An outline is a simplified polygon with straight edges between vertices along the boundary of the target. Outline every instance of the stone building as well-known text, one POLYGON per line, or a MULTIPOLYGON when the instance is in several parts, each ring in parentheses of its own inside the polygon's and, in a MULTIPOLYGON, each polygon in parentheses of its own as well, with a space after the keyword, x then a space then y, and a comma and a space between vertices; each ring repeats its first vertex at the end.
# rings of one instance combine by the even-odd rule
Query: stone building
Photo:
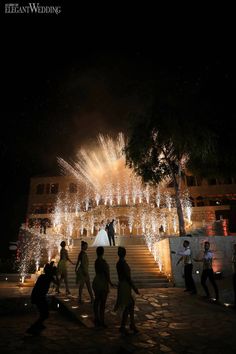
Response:
MULTIPOLYGON (((204 229, 209 234, 220 234, 224 235, 230 233, 236 232, 236 179, 232 178, 222 179, 201 179, 194 176, 185 176, 183 181, 185 186, 187 186, 192 206, 192 215, 191 217, 193 224, 191 232, 197 232, 196 230, 204 229)), ((81 191, 81 187, 76 179, 71 176, 54 176, 50 177, 35 177, 31 178, 27 215, 27 222, 29 226, 35 225, 42 226, 46 225, 50 228, 55 212, 55 207, 58 200, 58 196, 62 194, 66 194, 71 198, 76 200, 81 191)), ((119 207, 119 215, 121 224, 124 225, 122 230, 123 234, 129 233, 126 215, 127 206, 119 207)), ((169 185, 170 194, 173 193, 173 187, 169 185)), ((134 230, 130 233, 134 234, 140 233, 140 231, 134 230)), ((71 210, 71 212, 76 212, 76 210, 71 210)))

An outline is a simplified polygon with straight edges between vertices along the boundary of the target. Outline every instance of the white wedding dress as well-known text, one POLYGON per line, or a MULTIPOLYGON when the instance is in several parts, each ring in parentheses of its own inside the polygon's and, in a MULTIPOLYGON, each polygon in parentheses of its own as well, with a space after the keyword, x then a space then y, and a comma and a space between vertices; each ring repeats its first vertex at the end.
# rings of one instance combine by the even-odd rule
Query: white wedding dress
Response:
POLYGON ((101 226, 101 227, 92 245, 92 247, 105 246, 110 246, 110 245, 107 233, 105 230, 105 226, 101 226))

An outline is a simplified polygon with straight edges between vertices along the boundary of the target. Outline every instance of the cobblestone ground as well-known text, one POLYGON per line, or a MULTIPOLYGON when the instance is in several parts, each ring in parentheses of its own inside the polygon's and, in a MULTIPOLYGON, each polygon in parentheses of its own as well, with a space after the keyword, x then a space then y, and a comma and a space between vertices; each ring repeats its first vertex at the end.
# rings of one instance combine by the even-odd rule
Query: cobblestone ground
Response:
POLYGON ((182 289, 174 288, 170 289, 141 289, 141 296, 137 296, 135 314, 137 327, 141 330, 139 334, 122 337, 118 331, 120 320, 119 314, 115 314, 113 310, 116 294, 115 290, 111 291, 108 299, 106 317, 107 329, 95 329, 92 324, 92 307, 89 302, 87 292, 84 295, 85 303, 77 308, 71 308, 77 306, 77 299, 75 290, 69 299, 62 295, 56 301, 54 308, 59 304, 59 311, 53 310, 46 323, 47 327, 39 336, 26 335, 25 331, 37 316, 35 309, 30 306, 29 297, 27 297, 31 290, 27 289, 20 290, 23 295, 16 297, 18 289, 10 289, 11 296, 6 297, 7 291, 0 290, 0 295, 4 294, 0 301, 0 310, 2 314, 0 320, 1 332, 0 353, 76 353, 81 354, 86 353, 109 353, 113 354, 122 353, 143 353, 147 354, 154 353, 167 353, 172 354, 177 353, 232 354, 236 352, 236 311, 232 308, 207 302, 199 296, 192 296, 184 293, 182 289))

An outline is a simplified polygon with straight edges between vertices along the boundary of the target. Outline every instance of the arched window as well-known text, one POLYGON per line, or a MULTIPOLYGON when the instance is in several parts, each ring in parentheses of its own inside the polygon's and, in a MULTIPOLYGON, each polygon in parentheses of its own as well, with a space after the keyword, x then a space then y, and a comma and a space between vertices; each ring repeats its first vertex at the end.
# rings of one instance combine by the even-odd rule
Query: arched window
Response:
POLYGON ((74 183, 70 183, 69 186, 69 192, 72 193, 76 193, 77 191, 77 185, 74 183))
POLYGON ((36 194, 43 194, 44 192, 44 184, 38 184, 36 188, 36 194))

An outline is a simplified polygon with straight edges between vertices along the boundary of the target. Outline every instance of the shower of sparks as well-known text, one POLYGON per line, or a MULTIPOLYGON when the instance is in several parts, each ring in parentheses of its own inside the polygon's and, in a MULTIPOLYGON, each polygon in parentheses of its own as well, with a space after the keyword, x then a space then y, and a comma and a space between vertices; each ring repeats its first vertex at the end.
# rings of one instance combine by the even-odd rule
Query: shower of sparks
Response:
POLYGON ((58 251, 59 244, 63 236, 58 237, 59 235, 52 233, 45 234, 41 234, 39 230, 33 228, 29 228, 23 225, 20 229, 19 241, 18 254, 18 270, 21 277, 23 283, 26 276, 30 273, 36 272, 48 262, 50 262, 53 256, 57 255, 58 251), (43 250, 45 254, 43 256, 43 250))
MULTIPOLYGON (((77 228, 82 236, 84 228, 89 235, 93 235, 99 222, 108 218, 115 218, 119 208, 126 207, 127 231, 131 234, 134 229, 139 230, 144 234, 147 229, 152 230, 155 234, 159 234, 160 227, 166 232, 171 232, 175 234, 177 230, 176 223, 177 218, 175 205, 175 200, 166 187, 168 180, 160 184, 155 188, 148 184, 142 184, 141 178, 134 173, 126 164, 124 152, 125 142, 124 134, 119 133, 116 139, 113 139, 108 136, 99 135, 96 151, 81 149, 78 154, 78 159, 71 164, 60 158, 57 159, 63 173, 74 176, 79 186, 77 195, 72 199, 69 193, 59 195, 55 211, 54 224, 58 231, 62 230, 71 237, 73 230, 77 228), (68 216, 68 212, 73 212, 73 220, 68 216)), ((191 218, 191 209, 187 193, 183 197, 182 204, 185 209, 184 212, 186 219, 190 224, 191 218)), ((117 229, 124 234, 124 226, 117 221, 117 229)))
MULTIPOLYGON (((155 187, 148 184, 142 184, 141 178, 135 175, 133 170, 126 165, 124 152, 125 142, 124 136, 121 132, 115 139, 99 134, 98 143, 95 151, 81 149, 78 154, 78 160, 71 164, 58 157, 59 164, 63 173, 74 176, 78 186, 76 193, 70 193, 69 189, 64 193, 59 193, 54 207, 51 227, 47 229, 47 234, 41 234, 38 229, 21 228, 25 235, 21 253, 20 272, 22 279, 26 276, 31 262, 33 261, 37 270, 42 262, 41 250, 46 248, 47 256, 45 262, 50 261, 60 251, 60 242, 64 239, 69 247, 73 244, 72 240, 83 235, 95 236, 102 221, 116 219, 115 227, 117 235, 130 235, 139 234, 143 235, 150 251, 161 268, 158 250, 156 244, 163 234, 177 234, 177 214, 175 204, 175 200, 167 187, 168 180, 155 187)), ((181 201, 187 226, 191 224, 191 205, 187 192, 183 192, 181 201)))
POLYGON ((83 185, 84 201, 85 203, 86 194, 89 200, 91 197, 95 200, 97 205, 102 201, 106 205, 121 204, 123 197, 125 200, 126 205, 131 199, 135 204, 136 197, 141 188, 141 178, 134 176, 133 171, 126 166, 125 159, 123 152, 125 144, 123 133, 120 133, 115 141, 109 137, 105 137, 100 134, 98 138, 98 147, 97 151, 87 151, 83 149, 78 152, 78 161, 71 164, 60 158, 58 160, 63 173, 70 174, 74 176, 78 181, 80 185, 83 185))
MULTIPOLYGON (((98 137, 98 146, 96 151, 88 151, 81 149, 78 154, 78 160, 71 164, 61 158, 57 158, 63 173, 72 175, 76 178, 80 186, 80 190, 82 199, 81 201, 84 206, 87 211, 91 201, 97 205, 102 204, 110 206, 117 205, 127 205, 140 203, 144 200, 146 203, 150 203, 150 198, 154 195, 153 191, 149 185, 143 185, 140 177, 136 176, 132 169, 128 168, 126 164, 124 152, 125 142, 124 135, 119 132, 117 139, 113 139, 108 136, 106 137, 100 134, 98 137)), ((160 192, 158 187, 157 201, 160 205, 160 192)), ((163 184, 160 188, 164 186, 163 184)))

